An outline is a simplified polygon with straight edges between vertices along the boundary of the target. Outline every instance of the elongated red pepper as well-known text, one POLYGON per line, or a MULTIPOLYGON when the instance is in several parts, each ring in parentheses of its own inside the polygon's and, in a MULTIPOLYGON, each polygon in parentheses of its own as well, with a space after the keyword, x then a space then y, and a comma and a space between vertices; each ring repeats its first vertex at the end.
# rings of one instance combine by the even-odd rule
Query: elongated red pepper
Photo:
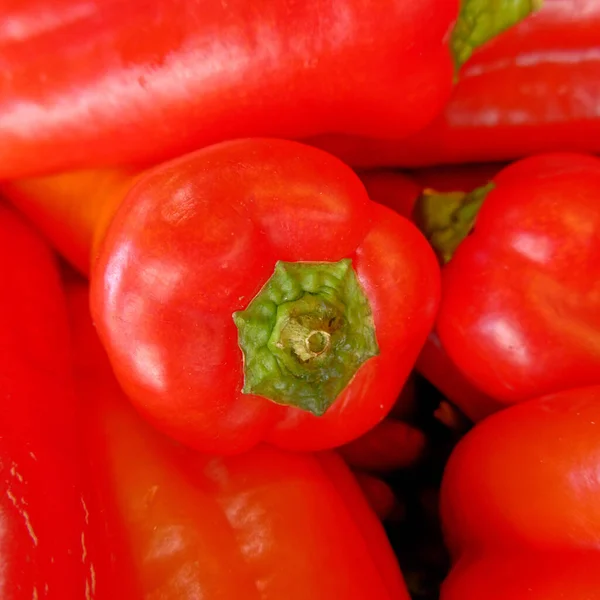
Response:
POLYGON ((551 154, 527 158, 506 168, 493 179, 492 184, 458 200, 454 211, 437 210, 443 200, 431 195, 421 206, 430 238, 440 255, 451 259, 443 268, 443 300, 438 314, 436 328, 444 348, 452 360, 477 387, 503 404, 510 404, 545 394, 600 382, 600 206, 597 200, 600 194, 600 158, 576 154, 551 154))
POLYGON ((575 151, 600 152, 600 117, 597 100, 600 94, 600 5, 596 0, 545 0, 539 12, 478 50, 461 71, 461 78, 451 99, 442 113, 429 126, 407 138, 393 140, 329 136, 314 143, 339 156, 347 163, 357 167, 416 166, 436 164, 511 160, 532 154, 550 151, 575 151))
MULTIPOLYGON (((448 169, 432 169, 417 171, 411 174, 412 179, 396 171, 368 171, 360 175, 371 199, 392 208, 407 218, 414 218, 415 206, 419 204, 423 191, 432 187, 441 192, 453 192, 446 196, 439 196, 450 205, 455 197, 463 197, 465 192, 469 192, 487 182, 492 175, 496 174, 500 167, 493 165, 480 165, 482 166, 455 167, 448 169)), ((419 355, 415 366, 416 370, 434 385, 438 389, 471 420, 478 421, 501 407, 499 403, 481 391, 471 383, 449 357, 442 346, 437 334, 434 330, 429 336, 419 355)), ((353 443, 360 447, 360 439, 353 443)), ((373 437, 371 431, 367 436, 373 437)))
POLYGON ((327 132, 342 132, 378 136, 403 136, 424 126, 442 109, 451 92, 454 70, 470 56, 472 49, 528 14, 538 1, 487 2, 464 0, 459 18, 459 0, 413 2, 409 0, 314 0, 307 4, 290 0, 209 0, 200 4, 194 0, 151 0, 125 4, 118 0, 17 0, 4 7, 0 33, 0 179, 92 166, 156 162, 226 139, 250 136, 300 138, 327 132))
POLYGON ((239 600, 294 600, 343 598, 350 600, 409 600, 393 551, 381 526, 342 460, 331 452, 314 455, 290 453, 261 445, 245 454, 224 459, 202 455, 178 445, 148 426, 130 407, 120 389, 93 328, 89 312, 87 286, 73 285, 68 289, 74 332, 78 389, 88 415, 86 432, 96 465, 95 482, 103 497, 113 502, 125 532, 124 543, 133 565, 132 570, 140 590, 128 599, 157 597, 166 600, 200 597, 206 600, 234 599, 239 600))
MULTIPOLYGON (((102 233, 110 220, 106 234, 88 231, 87 242, 104 238, 92 269, 92 305, 96 324, 121 384, 138 408, 160 429, 199 449, 223 453, 243 451, 263 439, 288 449, 320 449, 343 444, 369 430, 390 411, 434 322, 439 292, 439 270, 430 246, 412 223, 370 200, 356 175, 338 160, 314 148, 289 141, 243 140, 215 145, 166 164, 143 175, 119 206, 120 196, 107 190, 98 200, 102 211, 111 205, 115 216, 96 222, 102 233)), ((92 180, 88 175, 74 180, 62 203, 49 201, 46 185, 65 186, 64 178, 3 188, 21 208, 47 206, 57 224, 81 211, 87 221, 82 201, 92 180)))
POLYGON ((598 463, 600 452, 600 386, 572 390, 522 403, 491 416, 468 433, 455 449, 447 465, 441 491, 441 512, 446 540, 452 555, 454 566, 442 588, 441 600, 559 600, 567 599, 594 600, 600 599, 600 517, 598 463))
POLYGON ((80 422, 72 379, 66 309, 58 272, 52 253, 35 232, 26 225, 19 216, 0 203, 0 277, 3 287, 0 303, 0 597, 4 600, 40 599, 67 600, 114 598, 115 589, 110 586, 110 559, 100 534, 102 526, 90 500, 86 465, 81 458, 79 431, 80 422))

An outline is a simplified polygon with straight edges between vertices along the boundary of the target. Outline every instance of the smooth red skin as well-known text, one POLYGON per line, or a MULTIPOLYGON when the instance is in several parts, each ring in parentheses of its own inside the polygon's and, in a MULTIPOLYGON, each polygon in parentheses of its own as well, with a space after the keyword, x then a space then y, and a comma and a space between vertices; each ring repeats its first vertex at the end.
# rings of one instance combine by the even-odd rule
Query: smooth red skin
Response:
POLYGON ((92 273, 91 311, 120 383, 140 411, 164 432, 197 449, 221 453, 240 452, 263 440, 288 449, 313 450, 340 445, 354 439, 378 423, 390 411, 432 326, 438 304, 439 269, 428 243, 413 225, 390 210, 370 202, 358 177, 337 159, 308 146, 281 140, 242 140, 216 145, 181 158, 149 172, 130 192, 113 218, 92 273), (258 396, 242 394, 242 358, 231 313, 245 308, 272 274, 276 261, 335 261, 349 256, 372 309, 380 354, 363 364, 326 414, 319 418, 299 409, 282 406, 258 396))
POLYGON ((263 444, 240 456, 221 458, 200 454, 172 442, 143 421, 129 405, 113 374, 93 328, 88 306, 88 287, 77 283, 68 288, 76 354, 75 367, 79 393, 87 408, 86 432, 97 467, 95 483, 105 501, 105 509, 115 509, 122 527, 123 541, 118 550, 119 559, 130 565, 129 574, 139 586, 136 591, 114 597, 131 599, 157 597, 166 600, 201 597, 206 600, 280 600, 283 596, 292 600, 344 598, 350 600, 409 600, 395 556, 382 528, 353 477, 341 459, 333 453, 304 454, 288 453, 263 444))
POLYGON ((316 145, 331 152, 355 167, 418 166, 447 163, 506 161, 541 152, 562 151, 600 152, 600 120, 597 108, 597 99, 600 95, 600 4, 595 0, 544 0, 541 10, 479 49, 461 70, 460 79, 451 99, 441 114, 425 128, 407 138, 387 139, 373 139, 348 136, 326 136, 314 141, 316 145))
POLYGON ((0 597, 4 600, 35 598, 51 600, 80 600, 86 597, 86 587, 95 589, 95 599, 112 597, 106 591, 104 546, 98 536, 96 516, 92 514, 79 441, 77 406, 72 383, 66 306, 54 257, 40 237, 6 206, 0 204, 0 277, 3 287, 0 303, 0 481, 0 597))
POLYGON ((404 136, 426 125, 442 108, 451 94, 453 70, 448 41, 451 28, 458 15, 459 1, 339 0, 313 0, 309 4, 290 0, 231 0, 227 1, 163 0, 124 3, 118 0, 67 1, 9 0, 0 25, 0 179, 104 165, 155 163, 213 143, 241 137, 264 136, 302 138, 326 132, 341 132, 377 136, 404 136))
POLYGON ((461 440, 447 463, 441 490, 441 515, 446 541, 456 565, 442 588, 441 600, 464 600, 484 598, 539 599, 569 598, 590 600, 600 598, 600 517, 598 463, 600 452, 598 429, 600 422, 600 386, 571 390, 525 402, 493 415, 478 425, 461 440))
POLYGON ((600 576, 599 572, 600 558, 597 552, 588 553, 566 552, 552 553, 546 554, 516 553, 512 554, 490 555, 477 560, 457 564, 441 588, 441 600, 516 600, 600 600, 600 576))
MULTIPOLYGON (((414 205, 424 188, 434 189, 441 192, 458 191, 469 191, 488 182, 491 177, 501 168, 495 165, 477 165, 477 166, 425 169, 411 173, 411 177, 395 171, 376 170, 359 173, 371 199, 389 207, 407 218, 413 218, 414 205)), ((450 358, 442 346, 437 334, 434 330, 429 335, 420 353, 415 366, 416 370, 435 386, 439 390, 471 420, 478 421, 502 407, 499 403, 475 387, 450 358)), ((357 455, 361 440, 354 441, 357 455)))
POLYGON ((556 154, 527 158, 504 170, 494 179, 495 185, 482 206, 473 233, 462 242, 451 260, 442 270, 443 296, 436 324, 438 335, 450 358, 476 387, 505 405, 570 388, 600 383, 600 186, 600 159, 586 155, 556 154))

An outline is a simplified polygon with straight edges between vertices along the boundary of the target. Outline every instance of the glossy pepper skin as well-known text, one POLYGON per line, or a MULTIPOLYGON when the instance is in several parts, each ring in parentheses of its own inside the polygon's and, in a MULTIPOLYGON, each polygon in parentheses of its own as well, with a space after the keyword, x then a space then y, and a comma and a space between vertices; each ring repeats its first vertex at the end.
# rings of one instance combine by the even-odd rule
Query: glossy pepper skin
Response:
POLYGON ((3 287, 0 303, 0 595, 3 600, 18 600, 36 598, 51 600, 73 600, 111 598, 110 593, 106 595, 106 558, 98 524, 89 499, 88 481, 80 458, 79 419, 71 371, 67 313, 59 276, 52 252, 38 235, 16 213, 0 203, 0 275, 3 287))
POLYGON ((303 137, 325 131, 349 131, 380 136, 391 129, 402 135, 425 124, 441 109, 451 92, 453 67, 447 37, 458 14, 459 0, 442 3, 354 0, 333 3, 325 0, 305 4, 284 0, 273 1, 193 2, 189 0, 157 0, 125 6, 119 1, 83 3, 62 0, 51 5, 19 1, 10 6, 0 48, 2 80, 0 178, 4 178, 104 164, 156 162, 224 139, 257 135, 303 137), (37 31, 42 12, 48 13, 45 29, 37 31), (16 40, 8 24, 22 24, 16 40))
MULTIPOLYGON (((492 164, 462 167, 423 169, 406 175, 397 171, 387 170, 368 171, 359 174, 371 199, 389 207, 405 217, 414 219, 424 191, 432 188, 440 192, 468 192, 488 182, 490 177, 496 174, 500 167, 492 164)), ((476 422, 501 408, 501 404, 478 389, 462 372, 450 358, 443 347, 436 332, 432 331, 422 349, 415 365, 416 370, 436 387, 440 391, 471 420, 476 422)), ((375 429, 365 435, 373 437, 375 429)), ((352 444, 361 443, 360 439, 352 444)))
POLYGON ((176 444, 146 424, 130 406, 117 383, 94 330, 88 308, 88 286, 72 283, 68 289, 71 318, 73 324, 78 390, 88 414, 86 432, 97 466, 96 484, 107 499, 111 500, 122 524, 125 544, 139 588, 135 598, 159 597, 164 600, 199 597, 206 599, 277 600, 286 597, 292 600, 343 598, 349 599, 408 600, 402 576, 379 521, 366 502, 350 472, 334 453, 296 454, 261 445, 240 456, 224 458, 208 457, 176 444))
POLYGON ((125 4, 118 0, 10 0, 0 27, 0 179, 104 165, 156 163, 225 139, 264 136, 298 139, 329 132, 402 137, 423 127, 443 108, 452 90, 455 68, 468 58, 473 47, 483 43, 499 31, 524 17, 538 1, 532 0, 492 3, 475 0, 421 0, 312 0, 310 4, 289 0, 202 0, 149 0, 125 4))
POLYGON ((597 476, 600 447, 597 429, 600 422, 600 386, 571 390, 529 401, 509 408, 486 419, 465 436, 454 450, 447 465, 441 489, 441 513, 445 536, 453 561, 453 568, 442 587, 441 600, 474 600, 482 598, 493 600, 597 600, 600 596, 600 553, 598 549, 600 537, 600 506, 597 500, 600 483, 597 476))
POLYGON ((339 156, 347 163, 357 167, 410 166, 456 163, 514 160, 531 154, 554 151, 600 152, 600 120, 597 109, 597 99, 600 95, 600 4, 595 0, 545 0, 538 12, 476 51, 461 71, 460 78, 452 97, 440 115, 420 132, 403 139, 373 139, 348 136, 329 136, 318 141, 319 146, 339 156))
MULTIPOLYGON (((201 450, 222 453, 240 452, 263 440, 294 450, 313 450, 341 445, 359 436, 379 422, 391 409, 433 324, 438 303, 439 268, 425 239, 409 221, 370 201, 356 174, 336 159, 309 146, 282 140, 241 140, 216 145, 177 159, 140 176, 121 204, 119 194, 91 195, 99 205, 85 207, 81 202, 94 178, 73 176, 69 187, 61 177, 20 185, 7 186, 3 189, 23 209, 45 207, 53 216, 44 223, 60 224, 64 214, 77 232, 77 221, 90 224, 88 210, 108 210, 103 201, 113 205, 114 217, 96 221, 105 234, 87 230, 88 250, 96 255, 91 274, 93 317, 122 386, 139 410, 158 427, 183 442, 201 450), (283 325, 297 321, 291 311, 308 314, 284 289, 268 308, 277 305, 277 325, 272 325, 273 312, 257 313, 250 304, 262 290, 272 291, 272 276, 299 271, 311 273, 316 264, 318 273, 301 284, 291 282, 289 290, 310 300, 341 310, 333 320, 322 316, 308 327, 332 342, 308 355, 296 346, 314 341, 309 330, 303 338, 286 340, 283 325), (275 361, 261 349, 258 362, 246 348, 244 361, 239 345, 246 325, 241 319, 250 314, 269 314, 260 336, 286 377, 285 386, 300 384, 302 398, 309 398, 302 408, 289 405, 299 396, 241 392, 265 364, 271 369, 275 361), (339 351, 337 327, 350 324, 357 314, 361 320, 356 329, 347 331, 355 347, 362 351, 363 364, 353 364, 359 352, 350 351, 350 361, 339 351), (314 382, 317 371, 316 384, 340 386, 322 405, 312 405, 313 398, 321 401, 321 390, 307 392, 303 382, 314 382), (353 290, 348 298, 328 284, 322 289, 323 269, 333 271, 342 290, 353 290), (339 365, 323 372, 321 358, 339 365), (344 313, 344 304, 351 296, 355 307, 344 313), (46 201, 62 194, 64 202, 46 201), (83 185, 76 194, 77 181, 83 185)), ((57 229, 46 229, 55 237, 57 229)))
POLYGON ((549 154, 524 159, 506 168, 493 179, 493 189, 484 197, 470 234, 460 242, 450 261, 442 269, 442 301, 436 324, 438 335, 449 357, 479 389, 506 405, 571 388, 600 383, 600 203, 600 158, 577 154, 549 154))

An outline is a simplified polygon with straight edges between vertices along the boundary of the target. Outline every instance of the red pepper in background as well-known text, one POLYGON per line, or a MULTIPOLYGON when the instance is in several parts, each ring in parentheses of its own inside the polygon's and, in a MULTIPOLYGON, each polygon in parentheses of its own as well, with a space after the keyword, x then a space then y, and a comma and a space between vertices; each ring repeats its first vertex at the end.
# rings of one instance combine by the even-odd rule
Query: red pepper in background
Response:
POLYGON ((397 520, 404 516, 404 508, 392 489, 383 479, 364 471, 358 470, 353 470, 353 474, 362 492, 370 507, 381 520, 385 520, 392 519, 397 520))
POLYGON ((71 371, 67 313, 58 271, 51 251, 32 229, 4 205, 0 205, 0 274, 3 290, 0 300, 0 580, 0 597, 4 600, 43 598, 49 600, 70 600, 115 598, 110 578, 115 576, 102 536, 101 518, 89 496, 89 480, 80 449, 80 423, 71 371))
MULTIPOLYGON (((356 175, 338 160, 309 146, 282 140, 242 140, 215 145, 159 167, 140 177, 111 220, 92 273, 92 304, 95 321, 121 384, 136 406, 161 430, 198 449, 220 453, 241 452, 263 439, 281 447, 310 451, 343 444, 367 432, 390 411, 432 326, 438 301, 439 268, 425 239, 411 223, 370 200, 356 175)), ((102 196, 91 196, 102 206, 80 208, 92 178, 75 175, 70 180, 83 186, 67 188, 62 177, 3 187, 21 209, 46 207, 60 224, 63 214, 76 229, 74 215, 83 215, 83 227, 90 223, 87 210, 116 210, 120 197, 107 189, 102 196), (64 203, 47 200, 66 188, 64 203)), ((104 236, 88 229, 86 240, 91 244, 104 236)), ((96 224, 102 231, 110 219, 101 218, 96 224)))
POLYGON ((435 330, 429 336, 417 360, 415 367, 418 372, 429 381, 468 418, 473 422, 477 422, 501 408, 502 406, 498 401, 478 389, 463 373, 449 356, 442 345, 435 330))
POLYGON ((398 399, 385 419, 360 437, 339 448, 339 452, 350 466, 355 469, 368 471, 372 473, 382 473, 413 466, 422 458, 427 448, 427 440, 423 431, 410 422, 417 409, 417 402, 414 376, 410 376, 406 382, 398 399))
POLYGON ((163 600, 177 600, 202 594, 202 599, 270 600, 343 599, 409 600, 402 577, 384 532, 343 461, 333 453, 294 454, 261 445, 242 455, 223 459, 198 454, 169 440, 147 425, 130 407, 116 381, 93 328, 89 312, 87 286, 70 283, 68 294, 73 326, 78 390, 87 412, 86 436, 96 465, 95 482, 102 496, 115 506, 121 520, 141 598, 159 597, 163 600))
POLYGON ((426 446, 425 434, 417 428, 400 420, 388 417, 359 438, 340 448, 340 452, 348 464, 355 468, 370 471, 380 471, 384 472, 407 467, 416 463, 423 454, 426 446))
POLYGON ((596 600, 600 599, 600 515, 598 465, 600 450, 600 387, 575 389, 516 405, 490 417, 478 425, 461 440, 451 456, 446 468, 441 493, 441 511, 446 540, 455 565, 442 587, 441 600, 561 600, 565 599, 596 600))
POLYGON ((492 185, 465 196, 452 212, 437 210, 445 201, 432 195, 421 207, 426 218, 428 209, 436 222, 430 239, 441 255, 452 256, 442 270, 442 301, 436 323, 437 332, 448 356, 478 388, 505 405, 572 388, 600 383, 600 189, 600 159, 588 155, 568 154, 551 154, 527 158, 504 169, 493 180, 492 185))
POLYGON ((407 172, 408 176, 422 187, 422 191, 426 189, 441 192, 469 192, 488 183, 505 165, 500 163, 483 163, 477 164, 442 166, 415 169, 407 172))
POLYGON ((126 169, 91 170, 23 180, 0 182, 0 192, 42 232, 63 257, 82 274, 89 276, 91 258, 97 255, 99 245, 118 205, 134 183, 139 170, 126 169))
POLYGON ((531 0, 494 4, 482 10, 477 0, 463 0, 459 19, 459 0, 413 2, 409 0, 315 0, 311 2, 239 0, 198 2, 191 0, 153 0, 123 4, 120 0, 8 0, 0 28, 0 179, 106 165, 158 162, 213 143, 240 137, 269 136, 297 139, 334 131, 375 136, 404 136, 424 126, 441 110, 451 93, 455 67, 462 65, 474 48, 527 15, 539 2, 531 0))
POLYGON ((398 171, 386 170, 375 170, 371 171, 358 172, 359 176, 365 187, 369 196, 372 200, 390 208, 399 214, 407 218, 411 219, 414 206, 422 191, 422 186, 411 177, 398 171))
POLYGON ((428 448, 428 441, 423 431, 410 422, 417 409, 415 378, 411 375, 404 385, 399 397, 384 420, 358 438, 338 448, 338 452, 351 468, 369 503, 381 519, 392 519, 397 520, 404 514, 404 508, 400 500, 382 476, 395 470, 415 467, 424 457, 428 448))
MULTIPOLYGON (((424 190, 431 189, 441 192, 468 192, 489 182, 501 169, 505 165, 493 164, 476 164, 445 167, 437 167, 418 169, 411 171, 401 171, 389 169, 381 169, 358 171, 359 176, 372 200, 389 207, 406 218, 413 218, 413 213, 417 202, 424 190)), ((22 183, 27 186, 27 179, 22 183)))
POLYGON ((506 161, 537 153, 551 151, 575 151, 600 152, 600 114, 598 110, 600 86, 600 4, 595 0, 545 0, 538 12, 476 51, 461 71, 461 77, 451 99, 441 114, 429 125, 412 136, 400 139, 373 139, 348 136, 327 136, 312 142, 356 167, 419 166, 446 163, 506 161))
MULTIPOLYGON (((424 190, 432 187, 441 192, 467 192, 487 182, 501 167, 497 165, 479 165, 466 167, 425 169, 411 173, 410 177, 395 171, 369 171, 359 174, 371 199, 392 208, 407 218, 413 218, 415 209, 424 190)), ((435 386, 440 391, 471 420, 478 421, 500 408, 500 404, 475 387, 446 354, 435 331, 430 333, 427 340, 420 353, 415 366, 416 370, 435 386)), ((353 443, 360 446, 360 439, 353 443)))

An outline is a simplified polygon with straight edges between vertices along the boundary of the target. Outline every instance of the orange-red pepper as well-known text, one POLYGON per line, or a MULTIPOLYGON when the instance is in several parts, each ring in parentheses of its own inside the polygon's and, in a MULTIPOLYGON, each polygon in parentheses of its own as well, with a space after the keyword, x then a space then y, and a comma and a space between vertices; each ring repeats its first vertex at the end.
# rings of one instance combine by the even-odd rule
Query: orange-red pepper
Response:
POLYGON ((82 249, 95 258, 92 273, 92 305, 96 324, 122 385, 136 406, 163 431, 198 449, 222 453, 241 452, 263 439, 284 448, 312 450, 340 445, 358 437, 384 418, 394 403, 433 324, 438 299, 439 269, 425 239, 409 221, 370 201, 358 178, 347 166, 319 150, 288 140, 238 140, 209 147, 158 167, 142 175, 120 204, 125 189, 133 184, 131 176, 116 176, 109 185, 99 184, 90 174, 5 185, 4 192, 67 249, 75 249, 77 262, 83 264, 82 249), (99 210, 90 220, 89 210, 99 210))
POLYGON ((446 541, 453 557, 453 569, 442 587, 441 600, 561 600, 565 599, 596 600, 600 599, 600 517, 598 461, 600 454, 600 386, 572 390, 518 404, 491 416, 478 425, 461 440, 451 456, 444 475, 441 496, 441 511, 446 541))
POLYGON ((68 295, 74 335, 75 365, 79 394, 88 416, 85 432, 95 466, 95 488, 119 517, 124 546, 121 558, 130 562, 140 598, 159 597, 164 600, 187 598, 253 600, 294 600, 343 598, 347 600, 408 600, 408 595, 394 555, 384 531, 343 461, 333 453, 294 454, 263 445, 236 457, 218 458, 196 453, 173 442, 150 427, 134 412, 120 389, 93 328, 88 306, 88 287, 83 284, 70 283, 68 295))
POLYGON ((113 600, 117 589, 113 584, 121 577, 119 566, 112 563, 106 544, 104 515, 98 510, 90 493, 90 471, 82 456, 81 415, 77 403, 71 369, 67 313, 57 265, 50 249, 22 218, 4 204, 0 204, 0 277, 3 287, 0 303, 0 596, 3 600, 42 599, 49 600, 113 600))

